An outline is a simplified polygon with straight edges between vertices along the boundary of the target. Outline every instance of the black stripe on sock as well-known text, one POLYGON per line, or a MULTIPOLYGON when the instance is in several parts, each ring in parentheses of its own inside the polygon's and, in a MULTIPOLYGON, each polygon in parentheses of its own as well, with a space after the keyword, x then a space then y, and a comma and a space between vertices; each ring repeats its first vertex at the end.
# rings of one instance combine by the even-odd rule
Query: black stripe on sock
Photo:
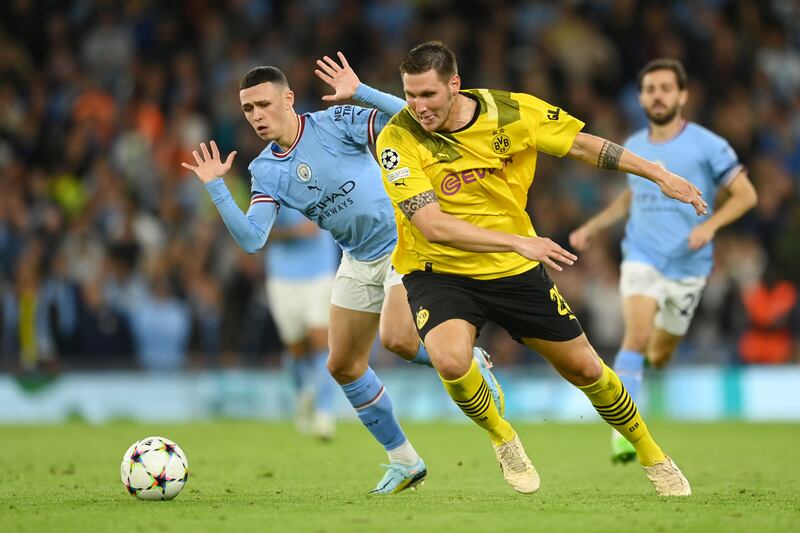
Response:
POLYGON ((626 398, 622 405, 618 408, 611 411, 605 411, 597 410, 599 414, 603 417, 617 417, 622 414, 628 412, 631 408, 635 406, 630 396, 626 394, 626 398))
POLYGON ((457 404, 461 405, 462 404, 467 404, 471 402, 477 398, 478 396, 486 386, 486 384, 485 380, 482 380, 482 382, 475 394, 470 398, 466 400, 454 400, 457 404))
POLYGON ((624 396, 627 396, 627 392, 624 386, 621 383, 621 391, 619 395, 611 404, 605 405, 600 405, 592 404, 598 412, 605 411, 614 410, 618 403, 622 400, 624 396))
POLYGON ((482 415, 488 407, 491 400, 491 396, 485 383, 483 383, 478 392, 480 395, 477 399, 474 395, 472 400, 465 402, 456 401, 457 404, 466 415, 472 417, 476 417, 482 415))
POLYGON ((633 410, 629 413, 628 417, 621 420, 617 419, 610 420, 604 417, 607 422, 612 425, 627 425, 638 413, 638 411, 634 405, 633 410))

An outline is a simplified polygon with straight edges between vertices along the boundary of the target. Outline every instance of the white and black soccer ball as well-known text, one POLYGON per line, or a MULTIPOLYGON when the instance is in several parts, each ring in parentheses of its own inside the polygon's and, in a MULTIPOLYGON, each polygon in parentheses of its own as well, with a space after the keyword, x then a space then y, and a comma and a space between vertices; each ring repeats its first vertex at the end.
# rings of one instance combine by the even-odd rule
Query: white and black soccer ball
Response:
POLYGON ((385 148, 381 153, 380 157, 383 168, 388 171, 392 170, 398 166, 400 158, 398 153, 394 150, 390 148, 385 148))
POLYGON ((121 465, 121 479, 129 494, 144 500, 170 500, 177 496, 184 487, 189 475, 188 461, 184 452, 176 443, 163 437, 152 436, 140 440, 132 444, 124 454, 121 465))

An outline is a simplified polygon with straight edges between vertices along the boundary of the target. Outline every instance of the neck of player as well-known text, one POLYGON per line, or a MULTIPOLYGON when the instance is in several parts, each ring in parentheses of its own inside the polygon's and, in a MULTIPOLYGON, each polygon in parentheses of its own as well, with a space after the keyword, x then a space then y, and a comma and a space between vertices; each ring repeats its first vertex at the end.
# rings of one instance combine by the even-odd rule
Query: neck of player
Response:
POLYGON ((293 145, 299 134, 300 130, 300 119, 298 114, 292 109, 292 117, 288 122, 289 125, 284 133, 278 138, 275 141, 281 149, 282 151, 286 151, 293 145))
POLYGON ((676 116, 668 123, 661 125, 656 124, 651 122, 649 135, 652 140, 657 142, 666 141, 671 139, 678 135, 685 125, 686 121, 680 114, 676 114, 676 116))
POLYGON ((477 104, 474 100, 459 92, 454 98, 448 118, 442 128, 445 131, 454 131, 462 128, 472 120, 477 104))

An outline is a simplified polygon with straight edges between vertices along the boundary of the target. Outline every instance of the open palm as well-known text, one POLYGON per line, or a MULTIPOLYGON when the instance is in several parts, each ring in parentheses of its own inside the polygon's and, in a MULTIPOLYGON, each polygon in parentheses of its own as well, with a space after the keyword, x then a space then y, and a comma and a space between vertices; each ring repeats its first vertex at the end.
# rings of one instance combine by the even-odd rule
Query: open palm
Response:
POLYGON ((340 101, 352 98, 361 81, 350 66, 342 52, 337 52, 341 65, 328 56, 324 56, 322 60, 317 59, 317 64, 320 68, 315 70, 316 75, 335 90, 335 94, 331 95, 325 95, 321 98, 325 101, 340 101))
POLYGON ((223 177, 230 169, 237 152, 235 151, 231 152, 226 159, 222 161, 219 150, 214 140, 210 141, 210 152, 205 143, 201 143, 200 147, 201 153, 196 150, 192 152, 197 165, 192 165, 186 162, 182 162, 181 166, 194 172, 203 183, 207 183, 217 178, 223 177))

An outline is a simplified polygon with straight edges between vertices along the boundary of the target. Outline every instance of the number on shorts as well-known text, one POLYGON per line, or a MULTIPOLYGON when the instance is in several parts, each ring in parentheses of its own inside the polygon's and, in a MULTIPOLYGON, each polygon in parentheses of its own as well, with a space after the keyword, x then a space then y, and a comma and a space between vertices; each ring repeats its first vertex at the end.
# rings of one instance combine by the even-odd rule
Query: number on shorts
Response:
POLYGON ((569 305, 564 298, 560 293, 555 283, 550 290, 550 295, 551 301, 556 302, 558 313, 562 316, 569 315, 570 319, 574 319, 575 316, 569 305))
POLYGON ((682 307, 678 307, 680 314, 685 317, 691 316, 696 306, 699 302, 698 294, 691 293, 684 296, 684 301, 687 303, 682 307))

